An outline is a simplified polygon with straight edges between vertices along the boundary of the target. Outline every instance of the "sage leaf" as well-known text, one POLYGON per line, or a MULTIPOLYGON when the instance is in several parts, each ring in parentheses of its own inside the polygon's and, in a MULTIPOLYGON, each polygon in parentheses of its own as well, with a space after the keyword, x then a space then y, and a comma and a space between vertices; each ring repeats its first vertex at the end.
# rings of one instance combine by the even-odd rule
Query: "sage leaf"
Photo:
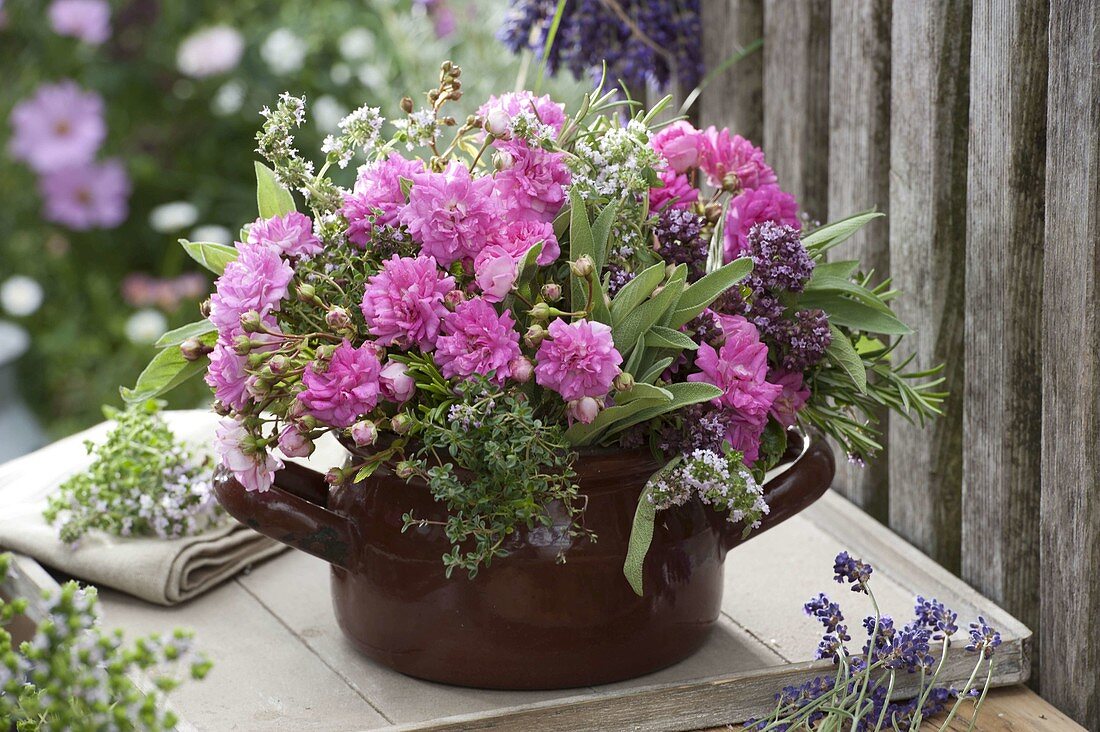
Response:
POLYGON ((665 263, 657 263, 639 273, 622 288, 612 301, 611 308, 612 322, 619 322, 636 307, 643 302, 664 279, 665 263))
POLYGON ((825 311, 830 322, 856 329, 869 332, 892 335, 906 335, 912 333, 911 329, 899 320, 889 311, 884 311, 846 297, 834 292, 811 292, 803 294, 799 301, 799 308, 818 308, 825 311))
POLYGON ((622 321, 612 325, 612 337, 616 347, 621 348, 627 344, 635 344, 654 325, 658 323, 666 313, 680 298, 684 285, 682 276, 686 273, 686 266, 682 264, 677 266, 672 276, 657 295, 640 305, 624 317, 622 321))
POLYGON ((612 428, 615 424, 640 412, 645 411, 664 403, 668 403, 667 399, 660 397, 643 397, 620 405, 616 405, 600 411, 591 424, 576 423, 566 430, 565 437, 571 444, 578 447, 592 444, 603 436, 606 431, 612 428))
POLYGON ((885 216, 881 212, 867 211, 833 222, 826 224, 803 236, 802 241, 804 245, 815 259, 847 239, 872 220, 885 216))
POLYGON ((693 319, 723 293, 750 274, 752 270, 752 260, 745 257, 734 260, 701 278, 685 289, 668 324, 671 328, 678 328, 693 319))
POLYGON ((227 264, 237 259, 238 253, 236 248, 212 242, 193 242, 180 238, 179 242, 189 256, 208 270, 218 275, 222 274, 227 264))
POLYGON ((680 331, 662 326, 653 326, 645 335, 645 346, 655 348, 665 348, 679 350, 696 350, 699 346, 689 337, 680 331))
POLYGON ((643 578, 644 561, 652 542, 656 513, 656 509, 650 498, 652 491, 648 484, 640 495, 633 521, 623 568, 623 573, 634 592, 640 597, 644 595, 643 578))
POLYGON ((867 381, 866 368, 862 359, 853 346, 847 335, 835 325, 830 322, 829 327, 832 337, 829 345, 826 350, 827 356, 850 376, 861 393, 867 393, 867 381))
POLYGON ((292 195, 278 182, 273 171, 262 163, 256 161, 255 166, 257 181, 257 200, 259 216, 264 219, 285 215, 296 210, 292 195))
MULTIPOLYGON (((133 389, 120 386, 120 394, 127 403, 138 403, 165 393, 186 380, 206 370, 209 361, 206 356, 192 361, 186 360, 178 346, 171 346, 159 352, 150 362, 139 376, 133 389)), ((203 337, 204 343, 213 344, 215 334, 211 333, 203 337)))

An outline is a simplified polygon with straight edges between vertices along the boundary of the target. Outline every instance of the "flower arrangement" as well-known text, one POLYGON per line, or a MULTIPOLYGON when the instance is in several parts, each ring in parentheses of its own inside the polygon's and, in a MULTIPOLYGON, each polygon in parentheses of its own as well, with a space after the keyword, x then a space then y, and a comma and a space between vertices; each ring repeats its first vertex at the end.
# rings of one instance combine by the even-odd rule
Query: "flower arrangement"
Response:
POLYGON ((927 722, 928 718, 948 710, 940 730, 948 730, 967 700, 974 703, 968 728, 972 731, 992 680, 995 650, 1001 643, 1001 636, 980 616, 969 625, 965 651, 976 656, 975 667, 962 690, 942 685, 942 673, 954 636, 958 631, 957 614, 935 599, 915 598, 914 619, 899 629, 891 617, 882 615, 869 584, 874 568, 842 551, 834 561, 835 581, 869 597, 875 613, 861 622, 868 638, 859 653, 853 653, 847 643, 852 640, 841 607, 821 593, 803 606, 806 615, 820 622, 825 630, 817 652, 818 659, 831 660, 836 666, 836 673, 819 677, 799 686, 788 686, 776 695, 777 708, 768 718, 748 721, 744 729, 760 732, 795 729, 920 730, 927 722), (920 683, 912 700, 894 699, 895 682, 906 676, 919 676, 920 683))
MULTIPOLYGON (((195 680, 204 678, 212 667, 210 661, 194 650, 192 634, 178 629, 170 637, 148 636, 124 647, 120 633, 108 634, 100 631, 96 588, 83 588, 71 580, 47 601, 47 615, 35 625, 33 637, 18 644, 4 627, 28 610, 29 598, 0 598, 0 721, 13 730, 72 730, 76 732, 99 730, 174 730, 178 720, 172 712, 160 708, 164 695, 178 686, 183 669, 195 680), (131 676, 139 671, 151 675, 156 688, 145 690, 137 688, 131 676)), ((0 554, 0 586, 11 570, 11 554, 0 554)))
MULTIPOLYGON (((49 433, 60 437, 101 421, 99 405, 114 399, 118 383, 132 377, 154 352, 152 344, 167 330, 183 324, 210 287, 210 278, 175 247, 164 247, 165 236, 232 244, 235 230, 254 208, 250 171, 255 110, 289 86, 310 97, 312 118, 299 139, 313 150, 358 103, 392 99, 434 73, 440 57, 453 56, 478 65, 484 75, 467 83, 487 96, 498 78, 514 78, 519 61, 502 51, 493 34, 504 13, 503 5, 492 0, 375 0, 369 3, 320 0, 308 3, 226 3, 219 0, 167 3, 156 0, 5 0, 0 25, 0 66, 6 73, 0 92, 0 230, 0 318, 14 319, 32 335, 30 351, 20 365, 19 383, 49 433)), ((193 407, 206 397, 201 382, 180 387, 171 397, 172 407, 193 407)), ((565 80, 549 80, 546 89, 579 100, 580 88, 565 80)), ((346 170, 340 184, 350 186, 355 170, 346 170)))
POLYGON ((222 513, 211 490, 212 465, 209 456, 200 456, 177 439, 160 414, 162 403, 150 399, 121 411, 104 407, 105 418, 118 422, 100 446, 86 440, 86 450, 96 457, 88 468, 65 481, 49 499, 44 515, 50 523, 60 523, 59 533, 61 540, 73 545, 92 528, 118 536, 152 536, 174 538, 200 533, 214 524, 222 513))
POLYGON ((761 150, 730 131, 654 122, 667 100, 648 111, 597 87, 572 115, 549 97, 520 92, 492 96, 464 120, 450 116, 447 105, 462 97, 461 71, 446 61, 424 107, 404 97, 402 117, 387 124, 377 109, 365 107, 350 114, 324 145, 326 160, 319 170, 297 150, 293 136, 305 119, 305 101, 285 94, 265 115, 257 149, 271 167, 257 163, 259 218, 244 227, 237 247, 184 240, 183 249, 219 276, 201 321, 165 335, 163 349, 124 397, 147 400, 192 374, 204 373, 224 418, 216 439, 220 460, 248 490, 267 491, 284 456, 308 456, 321 433, 334 432, 354 451, 355 465, 329 473, 331 483, 363 480, 380 467, 422 482, 451 510, 445 529, 455 548, 444 563, 472 574, 503 552, 502 543, 517 527, 551 523, 550 504, 559 503, 577 520, 583 510, 572 468, 580 447, 648 448, 666 465, 641 497, 627 576, 640 593, 640 567, 656 511, 697 497, 750 528, 767 509, 759 483, 785 452, 788 428, 822 429, 859 460, 875 452, 874 408, 884 404, 920 421, 937 413, 942 396, 933 372, 909 373, 884 339, 909 333, 887 304, 895 294, 852 261, 825 262, 825 252, 879 214, 866 213, 804 233, 794 198, 781 189, 761 150), (365 155, 352 189, 340 188, 327 174, 365 155), (297 210, 293 192, 299 193, 309 213, 297 210))

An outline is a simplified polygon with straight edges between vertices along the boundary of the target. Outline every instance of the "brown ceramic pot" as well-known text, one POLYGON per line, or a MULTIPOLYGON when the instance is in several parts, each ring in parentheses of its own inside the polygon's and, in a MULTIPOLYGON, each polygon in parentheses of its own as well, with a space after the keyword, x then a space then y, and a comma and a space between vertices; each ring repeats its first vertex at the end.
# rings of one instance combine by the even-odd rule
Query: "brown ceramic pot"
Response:
MULTIPOLYGON (((703 644, 720 614, 725 552, 742 541, 743 529, 697 501, 658 514, 652 544, 644 565, 645 596, 635 596, 622 571, 638 495, 658 466, 646 451, 583 452, 576 465, 580 490, 588 499, 583 522, 599 536, 596 542, 568 537, 566 516, 556 516, 555 528, 518 531, 508 542, 508 556, 496 559, 472 581, 461 572, 447 580, 440 557, 452 547, 438 525, 402 531, 402 515, 412 509, 417 517, 443 521, 445 513, 423 484, 409 483, 380 471, 362 483, 329 489, 320 475, 293 464, 277 474, 274 489, 252 494, 224 472, 216 477, 215 492, 228 512, 257 531, 330 562, 334 608, 340 627, 364 654, 405 674, 450 684, 497 689, 549 689, 602 684, 646 674, 685 659, 703 644), (565 564, 555 562, 563 542, 567 548, 565 564)), ((834 472, 833 453, 822 438, 793 435, 792 463, 764 486, 771 511, 750 538, 804 509, 828 489, 834 472)))

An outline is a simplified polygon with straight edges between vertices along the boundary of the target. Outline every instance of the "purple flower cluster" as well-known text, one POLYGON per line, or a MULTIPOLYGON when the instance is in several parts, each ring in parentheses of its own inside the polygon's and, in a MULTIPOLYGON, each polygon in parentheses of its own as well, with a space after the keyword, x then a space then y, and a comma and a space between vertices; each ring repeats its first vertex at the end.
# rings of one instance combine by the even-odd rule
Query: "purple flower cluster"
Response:
POLYGON ((846 582, 852 585, 852 592, 867 592, 867 584, 873 571, 871 565, 866 563, 861 560, 853 558, 846 551, 838 554, 834 562, 834 578, 837 583, 842 584, 846 582))
POLYGON ((666 262, 676 264, 684 263, 688 266, 689 280, 695 280, 704 276, 709 245, 702 232, 705 221, 703 217, 687 209, 669 207, 660 211, 653 230, 657 240, 657 252, 666 262))
POLYGON ((128 214, 128 201, 131 189, 130 179, 122 163, 114 159, 96 162, 95 158, 107 134, 102 97, 92 92, 84 92, 73 80, 41 85, 32 96, 17 103, 11 113, 12 136, 9 142, 9 151, 12 157, 25 163, 39 176, 38 187, 44 202, 43 215, 45 219, 78 231, 100 228, 114 228, 123 222, 128 214))
MULTIPOLYGON (((632 88, 643 89, 649 81, 665 88, 674 79, 688 88, 694 87, 702 76, 700 7, 698 0, 622 0, 614 5, 597 0, 577 0, 566 3, 547 63, 551 73, 561 68, 568 68, 576 78, 599 77, 606 62, 608 79, 621 79, 632 88)), ((541 56, 558 4, 557 0, 511 0, 505 21, 497 36, 514 54, 529 50, 541 56)))
POLYGON ((802 292, 813 273, 814 263, 802 242, 799 229, 771 221, 765 221, 754 226, 748 234, 748 248, 745 254, 753 260, 753 270, 745 282, 754 292, 777 291, 802 292))

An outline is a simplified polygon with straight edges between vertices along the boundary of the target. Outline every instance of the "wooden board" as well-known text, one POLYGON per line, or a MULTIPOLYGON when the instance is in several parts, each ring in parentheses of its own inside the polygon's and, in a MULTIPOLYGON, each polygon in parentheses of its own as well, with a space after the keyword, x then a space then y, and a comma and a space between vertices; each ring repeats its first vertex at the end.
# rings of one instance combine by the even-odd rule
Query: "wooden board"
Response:
MULTIPOLYGON (((705 648, 689 660, 644 678, 603 687, 543 692, 499 692, 445 686, 404 677, 360 656, 337 628, 329 602, 327 566, 300 553, 286 553, 197 600, 175 608, 155 607, 103 590, 106 626, 118 626, 133 634, 189 627, 196 631, 198 647, 210 654, 216 665, 206 681, 186 685, 172 695, 174 707, 198 729, 278 730, 459 729, 617 730, 689 730, 736 722, 767 710, 777 689, 830 671, 831 665, 811 661, 820 629, 802 614, 802 603, 821 590, 836 596, 854 618, 870 612, 865 597, 845 591, 832 581, 832 556, 845 548, 875 564, 874 588, 885 613, 907 618, 915 594, 935 595, 960 613, 960 620, 983 614, 1005 635, 996 670, 997 684, 1017 684, 1029 675, 1030 631, 839 496, 832 493, 801 515, 736 549, 727 560, 727 589, 720 626, 705 648)), ((971 658, 958 649, 948 667, 954 683, 964 681, 971 658)))

